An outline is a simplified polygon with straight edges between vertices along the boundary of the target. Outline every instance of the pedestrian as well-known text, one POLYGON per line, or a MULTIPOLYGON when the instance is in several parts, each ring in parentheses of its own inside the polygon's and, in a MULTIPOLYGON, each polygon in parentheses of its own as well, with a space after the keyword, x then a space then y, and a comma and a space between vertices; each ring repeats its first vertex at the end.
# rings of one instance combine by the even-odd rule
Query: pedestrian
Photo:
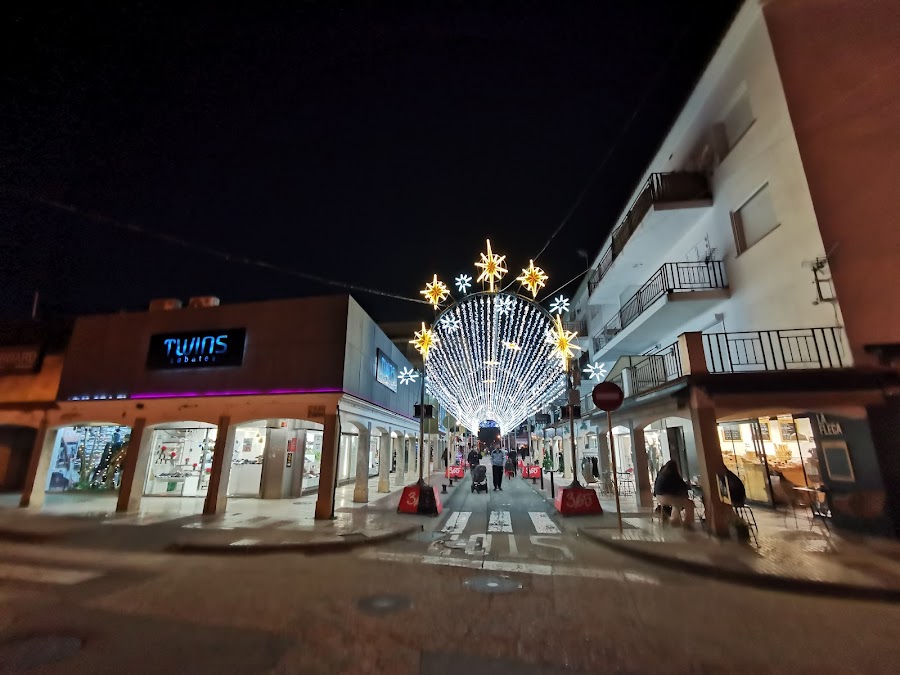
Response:
POLYGON ((468 454, 467 459, 470 469, 474 471, 474 468, 480 463, 481 457, 479 452, 473 447, 468 454))
POLYGON ((446 446, 443 450, 442 455, 443 463, 446 469, 448 468, 448 464, 449 456, 446 446))
POLYGON ((662 468, 657 476, 654 486, 654 493, 661 508, 670 507, 672 511, 672 519, 674 525, 683 523, 686 528, 692 528, 694 521, 694 503, 688 496, 688 486, 679 473, 677 464, 674 460, 670 460, 662 468), (684 521, 682 521, 682 509, 684 513, 684 521))
POLYGON ((502 484, 504 467, 506 460, 506 455, 502 449, 498 446, 495 446, 491 452, 491 460, 493 476, 494 491, 502 491, 502 484))

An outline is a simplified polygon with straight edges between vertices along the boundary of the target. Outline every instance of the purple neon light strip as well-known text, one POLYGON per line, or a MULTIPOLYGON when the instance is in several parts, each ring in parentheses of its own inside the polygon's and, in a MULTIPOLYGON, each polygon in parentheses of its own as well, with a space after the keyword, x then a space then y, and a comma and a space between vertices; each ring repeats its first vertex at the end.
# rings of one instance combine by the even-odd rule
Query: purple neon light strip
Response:
POLYGON ((309 394, 330 393, 339 393, 343 391, 337 388, 322 388, 318 389, 285 389, 263 390, 251 390, 196 392, 139 393, 131 396, 130 399, 150 399, 173 398, 208 397, 242 396, 261 395, 309 394))

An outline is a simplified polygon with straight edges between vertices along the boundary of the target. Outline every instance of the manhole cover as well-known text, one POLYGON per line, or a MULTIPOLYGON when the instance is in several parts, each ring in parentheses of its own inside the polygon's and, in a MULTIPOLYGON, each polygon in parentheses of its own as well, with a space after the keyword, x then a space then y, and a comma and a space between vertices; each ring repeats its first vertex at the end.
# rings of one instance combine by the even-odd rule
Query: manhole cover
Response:
POLYGON ((76 653, 83 645, 83 640, 79 637, 62 635, 42 635, 16 638, 0 644, 0 673, 17 673, 60 661, 76 653))
POLYGON ((413 605, 409 598, 403 596, 389 595, 375 595, 363 598, 358 601, 357 606, 360 610, 366 613, 376 615, 381 615, 401 611, 408 609, 413 605))
POLYGON ((468 589, 481 593, 509 593, 524 588, 521 584, 507 577, 500 577, 480 576, 465 581, 464 584, 468 589))

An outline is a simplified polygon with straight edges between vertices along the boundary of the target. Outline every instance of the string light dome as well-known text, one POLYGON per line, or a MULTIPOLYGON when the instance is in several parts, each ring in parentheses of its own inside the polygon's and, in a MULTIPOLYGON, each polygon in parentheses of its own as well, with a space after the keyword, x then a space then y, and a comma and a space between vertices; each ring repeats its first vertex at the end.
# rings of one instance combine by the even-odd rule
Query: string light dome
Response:
POLYGON ((553 344, 546 337, 554 331, 554 323, 549 313, 536 303, 517 294, 500 292, 483 292, 469 295, 453 304, 438 317, 433 326, 434 340, 440 346, 429 354, 427 365, 427 388, 467 428, 475 430, 483 420, 496 420, 503 435, 516 428, 527 418, 561 395, 565 391, 566 380, 553 344))

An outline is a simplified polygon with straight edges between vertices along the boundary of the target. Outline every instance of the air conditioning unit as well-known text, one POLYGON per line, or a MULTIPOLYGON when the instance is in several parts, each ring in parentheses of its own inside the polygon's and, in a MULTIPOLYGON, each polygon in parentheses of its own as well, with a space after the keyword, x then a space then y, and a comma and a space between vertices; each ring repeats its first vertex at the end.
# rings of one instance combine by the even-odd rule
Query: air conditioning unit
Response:
POLYGON ((166 298, 158 299, 151 300, 149 307, 149 311, 170 311, 182 308, 182 302, 180 299, 166 298))
POLYGON ((220 302, 219 298, 214 296, 201 296, 189 298, 188 308, 207 308, 219 306, 220 302))

